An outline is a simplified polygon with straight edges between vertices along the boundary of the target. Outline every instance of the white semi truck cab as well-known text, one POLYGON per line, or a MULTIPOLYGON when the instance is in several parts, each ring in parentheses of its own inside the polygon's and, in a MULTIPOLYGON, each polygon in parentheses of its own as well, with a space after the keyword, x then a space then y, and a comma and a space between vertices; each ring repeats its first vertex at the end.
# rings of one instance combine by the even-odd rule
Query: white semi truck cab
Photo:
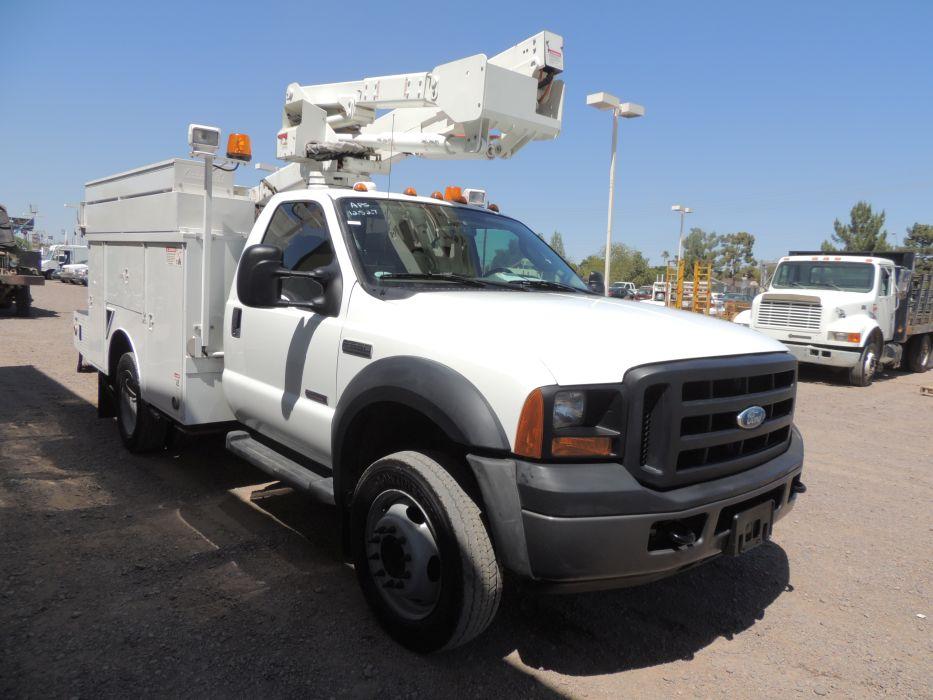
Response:
POLYGON ((846 369, 852 385, 865 386, 871 383, 880 365, 901 365, 915 372, 925 372, 930 366, 933 325, 933 274, 914 273, 915 252, 867 253, 793 252, 781 259, 772 277, 768 290, 755 298, 752 309, 736 316, 735 322, 748 326, 785 344, 800 362, 846 369))
MULTIPOLYGON (((426 651, 457 646, 483 632, 499 606, 504 571, 546 588, 587 589, 634 585, 677 573, 724 554, 737 555, 766 540, 802 491, 803 442, 794 425, 797 361, 780 342, 719 320, 594 295, 566 263, 525 225, 488 204, 483 191, 441 187, 429 196, 375 190, 368 176, 404 150, 429 157, 506 158, 531 140, 556 137, 560 127, 563 51, 560 36, 545 31, 492 58, 477 56, 417 74, 288 89, 278 154, 291 163, 250 190, 234 184, 234 160, 216 159, 217 130, 191 125, 192 159, 169 160, 86 184, 85 223, 90 247, 88 309, 75 315, 75 343, 82 361, 98 372, 100 416, 114 416, 123 442, 130 451, 159 450, 173 431, 223 430, 231 452, 337 510, 337 521, 364 596, 389 634, 410 648, 426 651), (385 108, 398 112, 394 120, 374 113, 385 108)), ((236 136, 229 154, 242 159, 242 137, 236 136)))

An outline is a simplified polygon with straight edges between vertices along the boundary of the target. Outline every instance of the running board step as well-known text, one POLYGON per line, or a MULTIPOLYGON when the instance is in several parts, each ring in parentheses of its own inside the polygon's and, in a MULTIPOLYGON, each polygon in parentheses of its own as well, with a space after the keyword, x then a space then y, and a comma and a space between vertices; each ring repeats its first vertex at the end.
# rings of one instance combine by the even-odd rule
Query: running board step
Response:
POLYGON ((226 434, 226 449, 272 476, 310 495, 317 501, 331 505, 335 503, 332 478, 319 475, 251 437, 247 431, 231 431, 226 434))

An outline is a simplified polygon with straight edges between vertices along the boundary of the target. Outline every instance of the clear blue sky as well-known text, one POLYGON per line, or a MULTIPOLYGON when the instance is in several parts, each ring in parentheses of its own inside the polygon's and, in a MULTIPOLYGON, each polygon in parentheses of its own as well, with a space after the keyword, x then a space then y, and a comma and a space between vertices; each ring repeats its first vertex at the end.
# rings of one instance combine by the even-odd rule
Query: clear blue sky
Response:
MULTIPOLYGON (((696 209, 688 224, 723 233, 746 229, 757 236, 757 255, 770 259, 794 247, 816 247, 860 197, 887 211, 887 226, 898 242, 913 221, 933 223, 933 2, 726 2, 400 3, 346 3, 54 2, 3 0, 0 11, 0 199, 17 215, 31 202, 41 209, 40 225, 53 233, 72 225, 74 213, 61 205, 81 199, 85 181, 186 152, 186 124, 201 121, 252 135, 256 159, 272 163, 285 86, 293 81, 309 84, 420 70, 475 53, 493 54, 544 28, 565 36, 567 90, 563 134, 554 142, 533 143, 512 160, 489 163, 406 161, 393 172, 393 190, 410 184, 425 192, 448 183, 484 187, 503 210, 542 232, 562 231, 570 257, 578 259, 600 248, 605 234, 610 117, 585 106, 586 93, 605 90, 647 106, 647 117, 622 123, 614 240, 636 246, 657 262, 660 251, 676 246, 677 220, 669 206, 681 202, 696 209)), ((248 172, 240 183, 253 184, 256 175, 248 172)))

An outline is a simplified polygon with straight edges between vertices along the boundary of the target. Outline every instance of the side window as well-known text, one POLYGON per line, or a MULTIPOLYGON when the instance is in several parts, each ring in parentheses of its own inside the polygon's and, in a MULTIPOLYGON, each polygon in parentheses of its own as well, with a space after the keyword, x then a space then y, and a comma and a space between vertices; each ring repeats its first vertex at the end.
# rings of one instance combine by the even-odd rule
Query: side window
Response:
POLYGON ((890 272, 887 268, 883 268, 881 272, 882 275, 881 280, 881 287, 880 296, 889 296, 891 293, 891 276, 890 272))
MULTIPOLYGON (((274 212, 262 241, 265 244, 274 245, 282 249, 284 267, 298 271, 310 271, 333 263, 335 256, 323 209, 315 202, 299 201, 281 204, 274 212)), ((282 295, 291 301, 307 301, 320 294, 320 287, 316 282, 306 279, 285 279, 282 286, 282 295)))

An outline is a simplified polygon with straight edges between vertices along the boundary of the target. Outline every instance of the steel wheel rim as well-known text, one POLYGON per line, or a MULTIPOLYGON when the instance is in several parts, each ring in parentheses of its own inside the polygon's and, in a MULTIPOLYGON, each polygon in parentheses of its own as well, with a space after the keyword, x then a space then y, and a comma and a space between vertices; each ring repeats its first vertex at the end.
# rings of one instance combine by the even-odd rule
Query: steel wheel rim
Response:
POLYGON ((370 576, 380 597, 401 618, 412 621, 424 619, 435 609, 441 590, 441 575, 440 554, 433 528, 423 507, 408 494, 395 489, 382 492, 372 502, 366 520, 365 547, 370 576))
POLYGON ((930 360, 931 348, 931 342, 927 339, 925 339, 921 348, 920 367, 924 368, 928 366, 930 360))
POLYGON ((137 420, 139 396, 133 380, 132 374, 126 370, 121 378, 120 385, 120 417, 128 435, 131 435, 135 432, 137 420))
POLYGON ((869 349, 866 355, 864 363, 864 371, 866 376, 874 376, 877 366, 877 358, 874 349, 869 349))

